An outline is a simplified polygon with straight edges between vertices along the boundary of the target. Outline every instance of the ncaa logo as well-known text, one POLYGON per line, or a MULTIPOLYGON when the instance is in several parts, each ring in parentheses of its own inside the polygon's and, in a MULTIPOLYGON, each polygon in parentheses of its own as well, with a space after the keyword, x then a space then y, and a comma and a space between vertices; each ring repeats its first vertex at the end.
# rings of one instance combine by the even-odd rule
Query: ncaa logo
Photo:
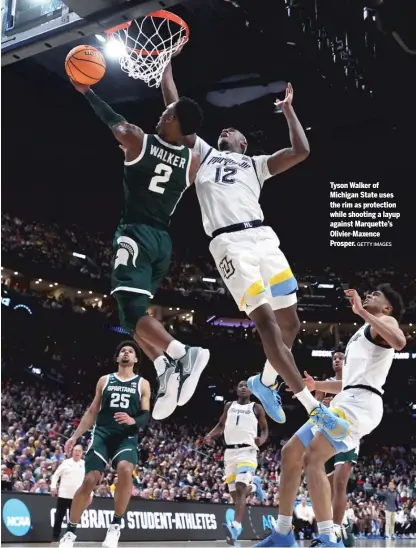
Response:
POLYGON ((30 513, 26 505, 21 501, 17 499, 9 499, 3 506, 2 514, 4 525, 13 536, 25 536, 31 528, 31 518, 30 513))

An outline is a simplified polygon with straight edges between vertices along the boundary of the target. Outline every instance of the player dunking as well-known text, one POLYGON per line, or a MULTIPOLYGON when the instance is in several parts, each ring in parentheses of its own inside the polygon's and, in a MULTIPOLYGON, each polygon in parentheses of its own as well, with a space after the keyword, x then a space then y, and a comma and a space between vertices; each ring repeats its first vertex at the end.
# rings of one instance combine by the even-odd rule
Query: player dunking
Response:
POLYGON ((112 293, 117 300, 121 324, 126 328, 146 354, 154 363, 160 382, 158 397, 153 408, 153 417, 159 420, 170 416, 178 405, 185 405, 192 395, 202 372, 209 360, 209 351, 198 347, 189 348, 173 338, 154 317, 147 315, 148 304, 169 269, 172 245, 168 229, 171 217, 183 193, 193 181, 200 163, 198 155, 179 143, 184 135, 192 134, 199 129, 202 119, 201 110, 195 102, 187 98, 180 98, 163 113, 156 127, 157 134, 147 135, 139 127, 127 122, 124 117, 116 113, 87 86, 73 83, 74 87, 84 95, 100 119, 109 126, 125 153, 123 186, 124 190, 124 205, 121 219, 115 235, 114 244, 116 253, 112 278, 112 293), (177 369, 181 371, 181 386, 177 369))
MULTIPOLYGON (((259 398, 269 416, 277 422, 285 422, 285 417, 276 388, 277 371, 295 391, 295 395, 304 406, 313 421, 322 424, 329 434, 341 439, 347 433, 348 423, 335 415, 316 400, 305 386, 290 350, 299 327, 296 305, 297 282, 280 247, 279 239, 271 228, 263 225, 263 213, 259 204, 259 196, 264 183, 268 178, 285 171, 306 159, 309 153, 309 145, 303 129, 292 107, 293 89, 289 83, 285 99, 276 103, 285 116, 289 127, 291 147, 280 150, 269 156, 264 155, 252 157, 246 155, 247 142, 244 136, 234 128, 223 129, 218 140, 218 151, 196 135, 188 135, 184 141, 200 153, 201 165, 196 178, 196 188, 202 214, 204 229, 212 239, 210 249, 219 271, 240 310, 245 311, 255 324, 262 341, 267 360, 263 373, 250 378, 247 383, 250 391, 259 398)), ((171 65, 167 65, 162 82, 162 89, 166 104, 174 104, 178 96, 172 73, 171 65)))
POLYGON ((261 501, 264 497, 261 487, 261 481, 259 477, 252 477, 257 468, 257 452, 259 447, 264 444, 268 437, 268 426, 263 407, 259 403, 250 402, 250 392, 247 385, 247 381, 241 381, 237 388, 237 401, 227 403, 223 413, 218 423, 210 433, 206 436, 204 441, 208 443, 214 438, 224 433, 224 438, 226 445, 226 450, 224 456, 224 462, 226 481, 235 506, 235 517, 233 521, 224 525, 227 531, 227 543, 234 546, 242 531, 242 525, 246 504, 246 499, 252 490, 252 483, 255 483, 257 498, 261 501), (260 436, 258 437, 258 428, 260 428, 260 436))
POLYGON ((72 548, 76 538, 76 529, 81 519, 82 514, 88 505, 91 493, 100 481, 102 473, 110 461, 117 474, 118 480, 114 498, 114 516, 103 545, 108 548, 117 548, 122 518, 126 510, 131 497, 133 484, 132 479, 133 470, 138 461, 138 431, 149 422, 150 398, 150 384, 133 371, 140 358, 140 350, 134 342, 124 341, 118 347, 115 354, 118 371, 100 378, 97 384, 95 397, 75 432, 65 445, 65 452, 70 453, 78 438, 95 425, 85 460, 86 475, 82 484, 75 494, 70 511, 70 519, 67 530, 60 543, 60 548, 72 548))
MULTIPOLYGON (((333 518, 335 533, 340 537, 342 536, 345 547, 350 547, 354 546, 354 538, 351 525, 346 517, 347 495, 347 490, 348 482, 352 472, 354 464, 357 463, 359 451, 359 445, 346 452, 339 453, 334 456, 325 463, 325 470, 330 483, 332 500, 333 518)), ((343 371, 345 356, 344 352, 334 352, 332 358, 332 365, 335 376, 329 378, 328 381, 342 381, 343 371)), ((315 396, 318 400, 323 401, 325 405, 329 405, 334 396, 316 391, 315 396)))
POLYGON ((403 302, 400 295, 387 284, 383 284, 365 298, 364 304, 355 289, 345 291, 351 302, 353 312, 361 317, 365 323, 351 338, 347 345, 342 380, 328 381, 315 381, 311 376, 305 379, 309 389, 328 393, 337 394, 331 402, 330 407, 333 411, 343 416, 350 424, 348 435, 341 441, 332 440, 323 429, 308 422, 284 445, 282 452, 280 487, 279 514, 275 531, 256 546, 277 547, 293 547, 297 546, 292 529, 292 513, 301 478, 302 469, 304 465, 308 488, 317 522, 319 537, 315 542, 317 546, 328 546, 339 547, 344 546, 343 539, 337 536, 333 522, 330 485, 325 472, 325 463, 336 454, 343 453, 357 447, 361 439, 373 431, 380 424, 383 414, 383 388, 393 361, 394 350, 401 350, 406 344, 406 339, 398 324, 403 312, 403 302))

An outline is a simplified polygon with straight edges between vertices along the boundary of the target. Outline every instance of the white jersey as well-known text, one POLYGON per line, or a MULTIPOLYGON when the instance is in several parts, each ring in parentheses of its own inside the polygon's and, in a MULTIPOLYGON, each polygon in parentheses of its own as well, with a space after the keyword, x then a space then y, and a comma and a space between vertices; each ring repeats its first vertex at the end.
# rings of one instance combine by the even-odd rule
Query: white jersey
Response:
POLYGON ((258 420, 254 411, 254 402, 242 405, 235 401, 231 405, 228 411, 224 431, 224 438, 227 445, 245 444, 256 447, 255 440, 258 434, 258 420))
POLYGON ((235 224, 265 219, 259 203, 259 196, 265 180, 271 177, 267 164, 268 156, 264 155, 251 157, 237 153, 217 150, 198 137, 197 137, 194 149, 200 154, 201 164, 195 180, 196 190, 201 209, 204 229, 209 236, 216 230, 235 224))
POLYGON ((394 355, 394 349, 385 345, 373 341, 371 337, 370 324, 365 324, 351 337, 346 349, 342 383, 343 388, 349 385, 355 385, 359 384, 369 386, 376 389, 381 393, 391 367, 394 355))

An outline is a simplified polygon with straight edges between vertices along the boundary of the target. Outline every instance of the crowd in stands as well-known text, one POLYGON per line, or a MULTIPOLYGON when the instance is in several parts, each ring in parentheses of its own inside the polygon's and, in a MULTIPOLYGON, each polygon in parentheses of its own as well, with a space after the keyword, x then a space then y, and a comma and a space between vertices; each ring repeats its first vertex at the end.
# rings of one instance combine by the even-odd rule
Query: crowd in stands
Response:
MULTIPOLYGON (((113 253, 111 238, 102 233, 89 233, 75 226, 68 228, 55 224, 48 224, 44 222, 23 220, 8 213, 2 213, 2 251, 6 256, 12 256, 38 264, 46 265, 52 269, 78 272, 92 278, 108 278, 111 274, 113 253), (84 254, 89 260, 79 261, 72 253, 84 254)), ((356 265, 343 265, 342 269, 329 266, 311 269, 294 263, 292 267, 298 279, 312 284, 319 280, 324 280, 354 288, 363 292, 382 282, 389 282, 401 293, 408 309, 416 311, 416 280, 413 272, 397 271, 391 267, 376 269, 355 268, 356 265)), ((207 255, 200 257, 193 255, 191 261, 183 257, 173 256, 170 271, 161 285, 161 289, 175 291, 184 296, 199 295, 208 300, 221 296, 230 299, 230 294, 226 290, 211 258, 207 255), (215 282, 206 281, 215 278, 215 282)))
MULTIPOLYGON (((7 382, 2 385, 2 489, 43 494, 49 494, 51 476, 65 457, 63 450, 65 441, 76 427, 85 409, 86 402, 74 399, 59 391, 51 392, 42 385, 29 385, 7 382)), ((140 443, 140 459, 134 473, 133 496, 151 500, 182 501, 189 500, 231 504, 230 497, 224 485, 223 446, 221 441, 204 446, 203 437, 212 424, 205 428, 176 421, 151 422, 140 443)), ((394 447, 378 447, 376 453, 361 455, 350 480, 348 514, 358 535, 382 534, 385 520, 384 492, 389 481, 393 480, 396 484, 400 509, 397 528, 398 534, 413 535, 416 531, 416 448, 394 447)), ((286 440, 268 442, 259 455, 259 472, 266 495, 264 505, 277 508, 279 504, 279 477, 281 449, 286 440)), ((113 497, 117 480, 114 470, 108 467, 94 493, 95 497, 113 497)), ((303 478, 298 500, 308 497, 306 482, 303 478)), ((81 444, 86 447, 89 435, 85 434, 81 444)), ((258 503, 253 496, 248 502, 253 505, 258 503)))

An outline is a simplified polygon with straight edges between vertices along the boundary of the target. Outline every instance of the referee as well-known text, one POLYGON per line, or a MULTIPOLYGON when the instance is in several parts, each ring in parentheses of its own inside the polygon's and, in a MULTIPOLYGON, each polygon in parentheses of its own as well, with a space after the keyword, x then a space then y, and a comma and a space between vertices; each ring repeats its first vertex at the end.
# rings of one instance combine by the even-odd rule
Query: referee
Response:
POLYGON ((72 457, 63 461, 56 470, 51 479, 51 496, 58 496, 57 504, 54 523, 52 542, 59 541, 62 523, 67 511, 71 509, 72 500, 77 490, 81 485, 84 479, 85 473, 85 461, 82 459, 83 455, 83 450, 81 445, 75 445, 72 452, 72 457), (60 477, 59 494, 56 486, 60 477))

